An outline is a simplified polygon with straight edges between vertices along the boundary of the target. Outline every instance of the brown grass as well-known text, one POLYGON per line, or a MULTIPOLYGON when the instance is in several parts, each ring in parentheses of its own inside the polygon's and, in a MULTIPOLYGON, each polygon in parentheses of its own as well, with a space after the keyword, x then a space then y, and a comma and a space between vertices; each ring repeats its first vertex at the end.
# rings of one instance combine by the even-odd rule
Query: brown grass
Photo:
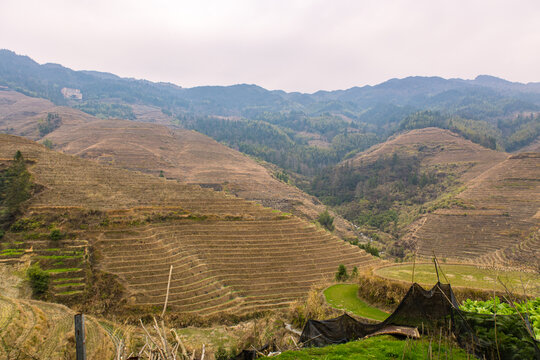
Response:
MULTIPOLYGON (((294 187, 283 183, 275 179, 270 170, 246 156, 196 132, 177 129, 173 130, 163 125, 169 123, 171 119, 162 113, 160 109, 148 106, 138 105, 131 106, 139 122, 119 120, 101 120, 77 110, 65 107, 58 107, 46 100, 27 97, 14 91, 0 91, 0 129, 9 130, 9 133, 22 136, 35 140, 40 139, 37 127, 38 121, 46 117, 48 112, 56 112, 62 117, 62 123, 60 127, 44 137, 53 142, 55 149, 117 167, 144 172, 158 176, 162 170, 165 177, 216 189, 222 189, 245 199, 252 200, 274 209, 289 212, 312 221, 326 208, 308 195, 294 187)), ((350 224, 339 216, 335 218, 336 233, 342 236, 353 236, 354 230, 350 224)))
MULTIPOLYGON (((250 202, 194 185, 188 185, 136 172, 118 169, 75 157, 54 152, 25 139, 0 134, 0 157, 8 157, 17 150, 21 150, 24 156, 35 161, 29 169, 35 182, 44 185, 44 190, 28 203, 26 216, 38 217, 46 227, 50 221, 72 234, 76 240, 61 240, 62 248, 77 241, 91 254, 89 265, 77 266, 69 263, 69 267, 94 267, 117 276, 124 289, 121 304, 128 306, 160 306, 164 301, 169 268, 173 264, 173 270, 169 303, 171 311, 212 316, 224 312, 243 314, 288 307, 292 301, 304 297, 312 284, 333 276, 339 264, 362 268, 378 261, 363 251, 333 236, 329 233, 295 216, 282 214, 250 202), (64 214, 61 218, 53 216, 54 212, 64 214)), ((35 240, 32 244, 38 248, 45 244, 46 240, 35 240)), ((87 287, 93 290, 99 279, 90 280, 87 287)), ((80 279, 80 272, 71 275, 80 279)), ((96 298, 86 293, 87 298, 96 298)))

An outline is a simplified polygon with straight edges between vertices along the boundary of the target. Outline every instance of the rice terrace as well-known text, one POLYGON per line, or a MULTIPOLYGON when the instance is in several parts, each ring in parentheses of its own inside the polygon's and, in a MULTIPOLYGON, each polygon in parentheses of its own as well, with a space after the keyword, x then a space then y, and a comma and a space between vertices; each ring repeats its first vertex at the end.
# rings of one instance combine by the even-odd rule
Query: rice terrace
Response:
POLYGON ((171 2, 149 3, 112 0, 108 3, 39 3, 7 0, 0 5, 0 58, 0 360, 87 360, 418 359, 540 360, 540 72, 533 33, 540 8, 532 2, 463 4, 420 1, 408 3, 320 2, 171 2))

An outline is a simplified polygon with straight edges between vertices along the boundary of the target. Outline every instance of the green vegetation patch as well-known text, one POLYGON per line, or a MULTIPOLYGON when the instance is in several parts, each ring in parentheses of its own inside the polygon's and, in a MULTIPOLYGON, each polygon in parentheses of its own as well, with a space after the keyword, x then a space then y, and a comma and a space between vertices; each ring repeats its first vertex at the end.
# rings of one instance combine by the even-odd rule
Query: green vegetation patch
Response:
POLYGON ((459 309, 469 312, 481 314, 488 314, 509 315, 517 314, 518 311, 522 316, 527 317, 534 331, 536 339, 540 341, 540 297, 522 303, 514 302, 513 305, 503 302, 497 297, 493 299, 485 301, 475 301, 468 299, 461 304, 459 309))
POLYGON ((25 253, 23 249, 3 249, 5 250, 0 251, 0 256, 19 256, 25 253))
POLYGON ((440 358, 462 359, 468 359, 470 356, 463 350, 454 346, 448 346, 444 340, 439 347, 438 341, 434 341, 430 344, 430 340, 399 340, 390 336, 377 336, 374 337, 351 342, 345 344, 335 345, 319 348, 310 348, 297 351, 287 351, 278 356, 272 358, 278 360, 289 360, 304 359, 308 360, 317 359, 333 360, 352 359, 425 359, 436 358, 440 353, 440 358))
MULTIPOLYGON (((442 271, 452 286, 458 286, 493 290, 504 291, 504 287, 497 281, 497 276, 511 291, 522 294, 524 284, 529 295, 540 296, 540 288, 536 285, 540 283, 540 276, 535 274, 526 273, 514 271, 499 271, 488 269, 479 268, 471 265, 446 265, 442 264, 442 271)), ((375 274, 382 277, 410 282, 412 278, 412 264, 404 264, 402 265, 393 265, 380 268, 375 270, 375 274)), ((434 264, 415 264, 414 281, 424 285, 432 286, 437 280, 434 264)), ((444 275, 440 274, 441 281, 446 282, 444 275)))
POLYGON ((66 296, 71 295, 79 294, 83 292, 82 290, 72 290, 74 291, 69 291, 57 293, 57 295, 62 295, 66 296))
POLYGON ((41 259, 70 259, 81 258, 84 256, 82 255, 42 255, 44 256, 39 256, 36 258, 41 259))
POLYGON ((330 287, 325 290, 324 293, 326 300, 330 305, 338 309, 341 309, 362 317, 381 321, 385 320, 389 315, 389 314, 375 307, 371 306, 359 299, 357 295, 358 291, 358 284, 338 284, 330 287))
POLYGON ((35 263, 27 269, 26 274, 31 286, 34 297, 40 297, 44 295, 48 291, 49 285, 50 276, 48 272, 41 269, 38 263, 35 263))
POLYGON ((6 169, 0 170, 0 228, 3 237, 4 232, 16 219, 22 212, 22 204, 31 197, 33 192, 33 186, 30 174, 27 170, 25 160, 21 152, 16 151, 12 164, 6 169))
POLYGON ((79 282, 75 283, 66 283, 55 285, 53 286, 56 288, 60 288, 69 287, 74 286, 72 287, 79 286, 83 286, 86 284, 82 283, 78 283, 79 282))
POLYGON ((81 268, 61 268, 59 269, 49 269, 45 271, 50 274, 59 273, 76 272, 82 270, 81 268))

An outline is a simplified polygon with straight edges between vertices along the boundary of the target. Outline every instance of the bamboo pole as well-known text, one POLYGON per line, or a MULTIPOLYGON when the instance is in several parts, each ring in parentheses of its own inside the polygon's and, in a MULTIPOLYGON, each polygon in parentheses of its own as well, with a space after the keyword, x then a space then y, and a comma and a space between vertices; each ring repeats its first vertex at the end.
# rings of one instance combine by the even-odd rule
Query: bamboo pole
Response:
POLYGON ((168 301, 170 286, 171 279, 173 267, 173 265, 171 265, 170 268, 168 280, 167 287, 166 296, 163 310, 161 315, 162 319, 165 313, 168 301))

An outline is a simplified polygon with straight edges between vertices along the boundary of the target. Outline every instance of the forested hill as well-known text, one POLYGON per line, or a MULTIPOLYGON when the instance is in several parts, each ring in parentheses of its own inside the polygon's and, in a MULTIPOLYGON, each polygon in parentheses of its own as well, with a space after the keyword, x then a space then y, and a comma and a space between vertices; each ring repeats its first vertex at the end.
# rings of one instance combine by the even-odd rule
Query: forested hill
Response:
POLYGON ((32 96, 46 98, 58 105, 67 105, 102 118, 119 118, 144 121, 156 121, 140 113, 141 106, 161 114, 161 120, 206 134, 235 149, 278 165, 288 171, 311 176, 326 166, 331 166, 401 131, 435 126, 455 132, 472 141, 492 149, 515 151, 534 142, 540 134, 540 83, 521 84, 483 75, 473 80, 445 79, 438 77, 412 77, 390 80, 375 86, 354 87, 346 90, 321 91, 311 94, 267 90, 256 85, 208 86, 185 88, 171 84, 124 78, 111 74, 92 71, 74 71, 57 64, 39 64, 28 57, 18 55, 8 50, 0 50, 0 85, 32 96), (79 89, 83 99, 64 98, 62 88, 79 89))
POLYGON ((91 71, 74 71, 57 64, 39 64, 28 57, 18 55, 8 50, 0 50, 0 84, 47 98, 58 104, 67 103, 60 91, 63 87, 80 89, 85 100, 117 99, 127 103, 146 103, 172 110, 212 115, 231 115, 244 116, 253 115, 261 111, 301 111, 311 115, 329 112, 353 115, 367 122, 376 118, 375 113, 381 106, 390 104, 402 108, 407 112, 416 109, 445 110, 461 115, 473 113, 475 118, 506 114, 517 111, 536 110, 540 109, 540 83, 521 84, 483 75, 473 80, 445 79, 438 77, 410 77, 402 79, 392 79, 375 86, 354 87, 346 90, 321 91, 311 94, 270 91, 255 85, 207 86, 184 88, 168 83, 154 83, 150 81, 119 77, 113 74, 91 71))

